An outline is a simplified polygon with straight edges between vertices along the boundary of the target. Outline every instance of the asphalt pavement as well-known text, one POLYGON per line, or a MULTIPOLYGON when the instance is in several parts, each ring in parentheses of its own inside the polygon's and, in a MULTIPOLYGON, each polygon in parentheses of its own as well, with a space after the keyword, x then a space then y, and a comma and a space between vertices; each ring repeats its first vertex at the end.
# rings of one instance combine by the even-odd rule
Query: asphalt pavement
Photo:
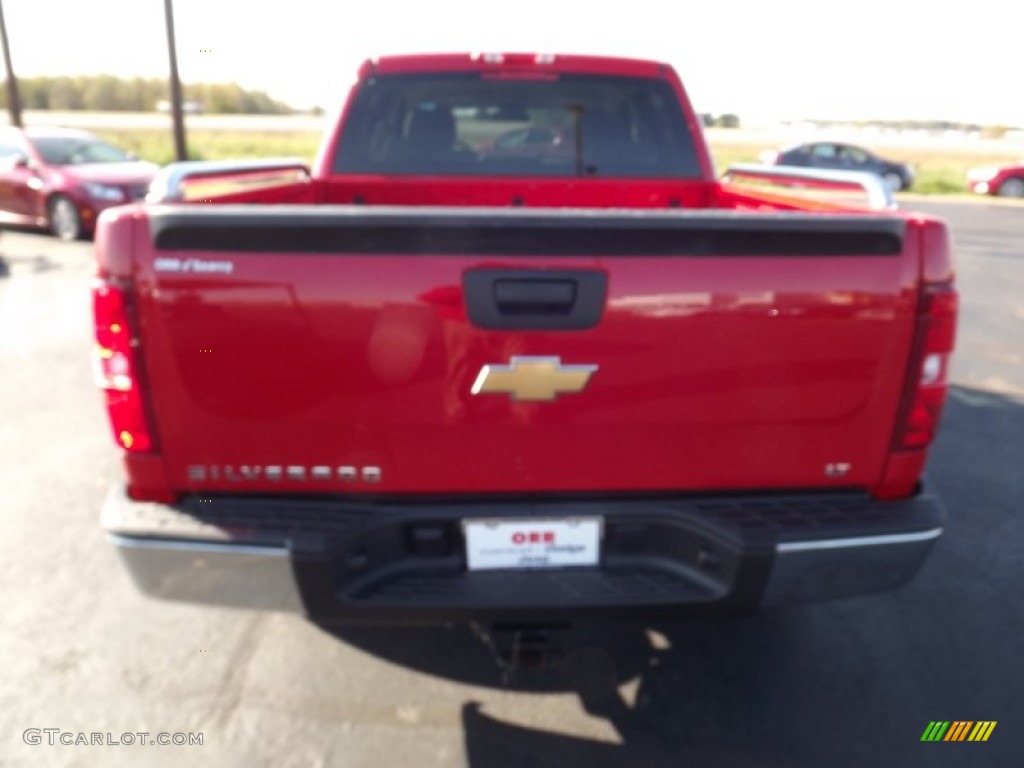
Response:
POLYGON ((928 473, 949 507, 950 525, 915 581, 893 593, 732 618, 645 625, 579 624, 566 639, 565 660, 550 668, 505 674, 470 628, 323 630, 298 617, 150 601, 136 592, 98 527, 98 510, 109 483, 119 477, 118 459, 89 370, 91 246, 16 231, 0 234, 0 670, 0 765, 119 766, 502 766, 1015 766, 1024 763, 1024 367, 1024 205, 913 202, 914 207, 944 216, 953 224, 962 297, 962 319, 950 401, 928 473), (998 723, 987 743, 921 743, 921 735, 932 720, 994 720, 998 723), (160 734, 202 734, 202 746, 152 745, 160 734), (104 744, 60 744, 61 733, 68 741, 99 734, 104 744))

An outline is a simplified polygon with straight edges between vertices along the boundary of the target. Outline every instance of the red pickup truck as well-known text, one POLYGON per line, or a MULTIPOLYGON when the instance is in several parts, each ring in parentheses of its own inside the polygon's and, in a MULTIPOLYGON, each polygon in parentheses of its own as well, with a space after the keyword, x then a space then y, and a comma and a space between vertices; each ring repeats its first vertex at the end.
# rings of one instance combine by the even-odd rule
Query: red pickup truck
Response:
POLYGON ((886 186, 872 176, 779 168, 733 168, 717 181, 701 127, 676 74, 666 64, 608 58, 534 55, 393 56, 366 62, 311 171, 293 162, 173 165, 155 182, 149 202, 105 211, 97 233, 96 368, 127 477, 110 492, 101 519, 142 591, 162 597, 304 612, 317 622, 494 620, 591 614, 680 616, 866 593, 896 587, 916 573, 943 527, 943 506, 921 477, 946 394, 957 302, 947 227, 938 219, 892 210, 886 186), (857 204, 806 195, 816 188, 867 193, 857 204))

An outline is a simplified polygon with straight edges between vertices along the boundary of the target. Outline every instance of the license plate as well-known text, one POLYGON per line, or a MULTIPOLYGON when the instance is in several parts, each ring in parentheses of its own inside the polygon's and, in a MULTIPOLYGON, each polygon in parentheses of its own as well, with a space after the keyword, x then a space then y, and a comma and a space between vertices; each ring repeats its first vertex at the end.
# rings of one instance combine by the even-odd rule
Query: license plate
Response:
POLYGON ((598 517, 583 518, 463 520, 463 529, 466 546, 467 565, 469 570, 518 569, 534 569, 595 566, 599 561, 602 519, 598 517))

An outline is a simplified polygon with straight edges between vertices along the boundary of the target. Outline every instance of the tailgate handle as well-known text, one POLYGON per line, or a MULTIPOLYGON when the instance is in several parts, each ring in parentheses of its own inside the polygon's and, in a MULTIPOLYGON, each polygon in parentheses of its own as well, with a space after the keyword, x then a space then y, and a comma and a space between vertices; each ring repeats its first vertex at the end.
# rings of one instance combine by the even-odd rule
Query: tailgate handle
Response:
POLYGON ((495 300, 499 311, 503 314, 564 314, 570 312, 576 299, 577 283, 572 280, 563 280, 508 279, 494 281, 495 300))
POLYGON ((525 330, 577 330, 591 328, 599 323, 605 307, 608 280, 606 272, 593 270, 517 270, 484 268, 467 270, 463 275, 463 293, 468 315, 473 324, 484 329, 525 330))

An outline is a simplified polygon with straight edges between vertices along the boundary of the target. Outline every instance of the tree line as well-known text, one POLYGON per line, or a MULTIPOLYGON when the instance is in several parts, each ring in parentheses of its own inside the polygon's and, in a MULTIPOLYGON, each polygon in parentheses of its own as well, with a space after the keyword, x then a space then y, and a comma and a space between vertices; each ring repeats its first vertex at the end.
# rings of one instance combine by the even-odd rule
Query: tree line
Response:
MULTIPOLYGON (((114 111, 141 112, 154 111, 159 101, 169 99, 169 86, 167 80, 138 78, 123 79, 110 75, 91 76, 43 76, 17 79, 23 108, 29 110, 84 111, 114 111)), ((208 84, 202 83, 187 83, 182 86, 185 101, 196 102, 204 112, 227 114, 288 114, 294 111, 287 105, 272 98, 264 92, 246 89, 235 83, 208 84)), ((7 109, 7 90, 0 88, 0 108, 7 109)))
POLYGON ((741 124, 740 118, 735 114, 729 113, 716 116, 710 113, 702 113, 700 117, 705 127, 729 128, 739 128, 741 124))

